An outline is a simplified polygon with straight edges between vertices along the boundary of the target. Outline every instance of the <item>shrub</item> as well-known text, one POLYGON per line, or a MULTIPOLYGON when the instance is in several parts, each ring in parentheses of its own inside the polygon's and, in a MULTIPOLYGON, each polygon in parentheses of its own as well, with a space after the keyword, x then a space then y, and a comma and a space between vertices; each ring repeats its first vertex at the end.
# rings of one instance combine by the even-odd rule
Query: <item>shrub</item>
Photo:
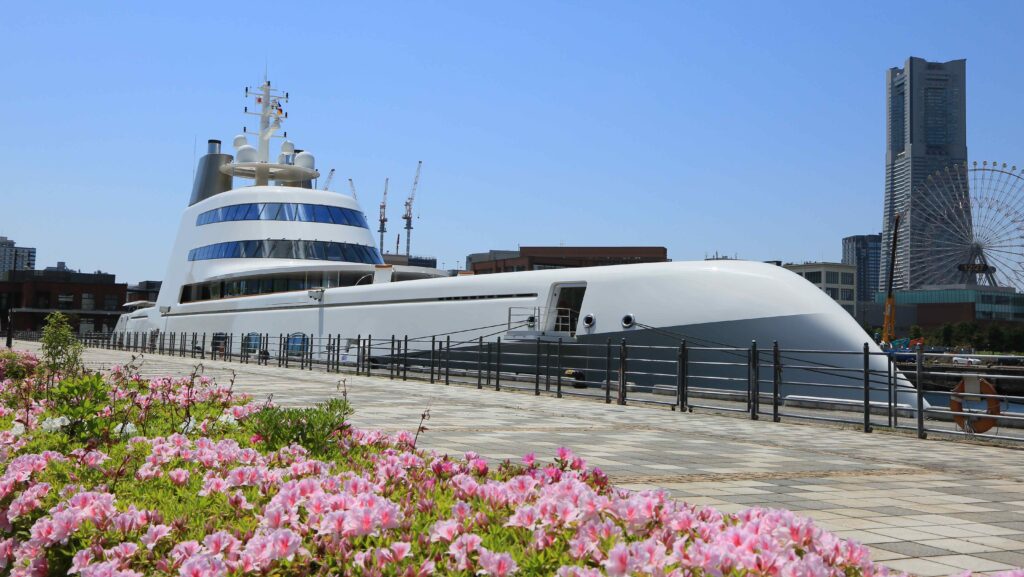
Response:
POLYGON ((324 457, 336 454, 337 444, 334 439, 348 426, 346 422, 352 411, 347 401, 342 399, 331 399, 312 408, 290 408, 272 407, 254 414, 248 421, 247 428, 260 439, 266 449, 275 450, 295 444, 305 447, 318 457, 324 457))
POLYGON ((52 374, 73 375, 80 371, 83 346, 78 340, 70 326, 67 317, 59 311, 55 311, 46 317, 41 340, 44 363, 46 367, 52 374))

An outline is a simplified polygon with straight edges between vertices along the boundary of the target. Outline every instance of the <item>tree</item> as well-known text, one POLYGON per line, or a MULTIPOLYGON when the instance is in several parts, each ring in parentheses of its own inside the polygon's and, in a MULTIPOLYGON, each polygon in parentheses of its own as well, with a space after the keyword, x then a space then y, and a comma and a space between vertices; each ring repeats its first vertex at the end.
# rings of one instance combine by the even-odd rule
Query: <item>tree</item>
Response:
POLYGON ((954 328, 952 324, 947 322, 941 328, 941 345, 948 347, 953 345, 954 332, 954 328))
POLYGON ((83 346, 76 337, 65 315, 57 310, 47 316, 41 339, 44 365, 51 375, 58 374, 65 376, 71 376, 80 372, 83 346))
POLYGON ((987 345, 990 351, 996 352, 1004 350, 1006 347, 1006 334, 1002 327, 999 324, 993 323, 987 327, 986 335, 987 345))
POLYGON ((909 335, 911 339, 917 339, 923 336, 921 327, 915 324, 910 327, 910 335, 909 335))

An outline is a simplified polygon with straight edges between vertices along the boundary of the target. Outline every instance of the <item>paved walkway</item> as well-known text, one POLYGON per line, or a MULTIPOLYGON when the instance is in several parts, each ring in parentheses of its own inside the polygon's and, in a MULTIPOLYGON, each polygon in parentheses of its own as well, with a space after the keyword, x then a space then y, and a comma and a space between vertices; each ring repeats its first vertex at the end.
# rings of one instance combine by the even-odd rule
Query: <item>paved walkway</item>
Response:
MULTIPOLYGON (((989 572, 1024 566, 1024 450, 879 433, 870 434, 826 426, 761 421, 704 413, 681 414, 660 408, 608 405, 594 401, 450 386, 204 360, 204 373, 223 382, 235 375, 235 389, 257 396, 274 395, 275 403, 304 406, 338 394, 342 381, 357 412, 352 420, 358 427, 415 431, 425 407, 430 409, 429 431, 420 436, 420 447, 456 454, 471 450, 493 459, 517 459, 532 449, 539 458, 551 458, 558 446, 567 446, 607 472, 616 485, 637 489, 660 487, 687 501, 733 512, 751 506, 786 508, 815 519, 821 526, 870 546, 875 560, 895 569, 927 577, 964 571, 989 572)), ((197 360, 148 355, 140 368, 145 376, 188 374, 197 360)), ((86 350, 86 362, 97 369, 130 359, 131 353, 103 350, 86 350)), ((20 342, 16 348, 37 350, 37 343, 20 342)))

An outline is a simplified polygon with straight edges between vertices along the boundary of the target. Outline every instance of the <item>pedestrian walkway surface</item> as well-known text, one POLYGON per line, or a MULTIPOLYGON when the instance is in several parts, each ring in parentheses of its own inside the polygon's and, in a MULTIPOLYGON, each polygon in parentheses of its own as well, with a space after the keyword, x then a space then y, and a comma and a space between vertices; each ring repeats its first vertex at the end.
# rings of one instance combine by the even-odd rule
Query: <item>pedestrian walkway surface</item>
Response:
MULTIPOLYGON (((751 506, 784 508, 812 518, 822 527, 870 546, 874 560, 896 570, 926 576, 955 574, 967 569, 985 573, 1024 566, 1024 450, 942 440, 925 440, 889 433, 866 433, 827 426, 759 421, 708 413, 679 413, 660 408, 608 405, 599 402, 426 383, 146 354, 139 370, 144 376, 187 375, 202 361, 204 374, 224 384, 233 377, 235 390, 259 397, 272 396, 280 405, 309 405, 346 392, 356 411, 351 421, 360 428, 416 431, 423 412, 429 408, 428 430, 420 435, 419 447, 453 454, 474 451, 492 460, 517 459, 531 450, 540 459, 551 459, 557 447, 566 446, 606 472, 616 485, 632 489, 662 488, 684 501, 734 512, 751 506)), ((88 349, 84 355, 89 367, 104 368, 131 360, 132 352, 88 349)), ((38 343, 18 342, 16 348, 37 351, 38 343)))

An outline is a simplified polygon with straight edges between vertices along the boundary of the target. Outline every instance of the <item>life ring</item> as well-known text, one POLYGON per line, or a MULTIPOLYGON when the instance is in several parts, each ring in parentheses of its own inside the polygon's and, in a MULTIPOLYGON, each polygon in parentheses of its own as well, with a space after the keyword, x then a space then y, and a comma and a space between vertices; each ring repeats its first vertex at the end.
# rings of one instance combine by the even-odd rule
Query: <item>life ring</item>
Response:
MULTIPOLYGON (((953 417, 958 427, 963 430, 975 433, 985 433, 997 424, 997 419, 993 417, 1000 415, 1000 398, 994 397, 997 393, 993 385, 983 378, 978 378, 978 391, 972 391, 972 394, 981 394, 986 395, 987 410, 984 414, 993 415, 988 417, 978 417, 956 414, 953 417)), ((950 399, 950 409, 955 413, 963 413, 963 397, 969 395, 964 395, 966 388, 965 380, 962 379, 953 390, 950 399)))

